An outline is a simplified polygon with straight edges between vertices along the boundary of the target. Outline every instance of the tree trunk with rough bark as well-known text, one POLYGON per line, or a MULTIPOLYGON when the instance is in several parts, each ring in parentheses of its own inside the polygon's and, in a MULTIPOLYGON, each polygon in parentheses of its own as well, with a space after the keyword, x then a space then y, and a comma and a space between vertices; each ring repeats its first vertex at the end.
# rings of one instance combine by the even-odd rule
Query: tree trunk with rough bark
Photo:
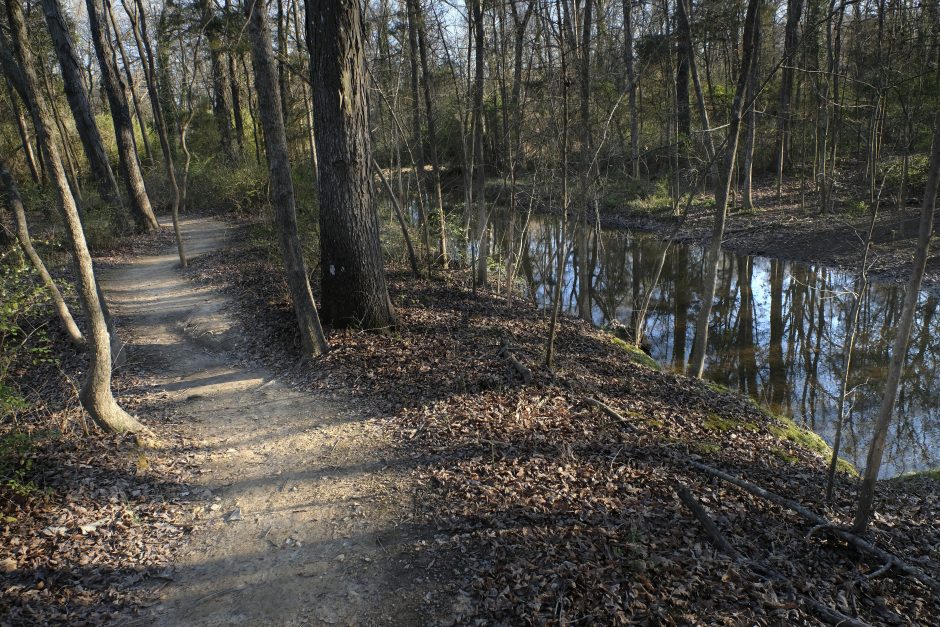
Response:
POLYGON ((287 141, 275 76, 276 67, 271 46, 271 36, 263 0, 247 1, 245 11, 248 19, 248 31, 251 42, 254 77, 260 101, 260 110, 270 178, 271 196, 285 270, 300 334, 302 350, 305 357, 312 357, 325 353, 328 349, 312 294, 297 225, 295 197, 287 141))
POLYGON ((357 326, 368 329, 388 329, 396 324, 394 311, 388 293, 379 236, 379 228, 370 175, 372 152, 368 118, 364 31, 359 0, 308 0, 306 4, 307 42, 311 58, 311 74, 320 176, 319 180, 322 306, 325 319, 335 326, 357 326))
POLYGON ((118 152, 121 175, 128 193, 132 213, 139 225, 149 229, 154 229, 158 226, 143 179, 134 140, 134 132, 123 81, 117 70, 114 54, 110 41, 105 34, 105 16, 103 0, 86 0, 86 4, 93 44, 101 71, 101 78, 110 107, 118 152))

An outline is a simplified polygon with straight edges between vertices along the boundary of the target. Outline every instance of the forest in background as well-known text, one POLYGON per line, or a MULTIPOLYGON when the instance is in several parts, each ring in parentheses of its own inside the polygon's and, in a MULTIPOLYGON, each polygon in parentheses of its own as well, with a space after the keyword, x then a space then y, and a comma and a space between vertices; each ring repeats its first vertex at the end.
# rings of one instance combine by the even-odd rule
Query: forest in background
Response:
MULTIPOLYGON (((170 219, 180 267, 191 262, 181 224, 190 215, 215 214, 253 223, 281 292, 268 300, 291 310, 290 346, 315 369, 337 346, 348 349, 346 327, 396 337, 420 314, 399 293, 439 282, 496 307, 509 328, 533 314, 523 294, 531 225, 538 214, 555 217, 561 243, 552 253, 554 281, 538 315, 544 332, 522 339, 520 330, 501 338, 500 355, 525 384, 556 386, 558 350, 577 346, 562 310, 562 281, 573 258, 575 314, 593 323, 591 255, 603 222, 643 223, 667 241, 696 219, 707 224, 692 340, 679 368, 692 378, 703 378, 721 268, 721 245, 733 215, 760 221, 765 213, 784 212, 824 234, 827 223, 848 224, 855 239, 856 290, 848 295, 837 400, 838 424, 831 447, 785 419, 778 436, 825 456, 819 487, 831 504, 835 490, 851 490, 834 535, 855 547, 872 524, 879 475, 930 256, 939 167, 940 7, 935 3, 873 1, 619 2, 556 0, 451 3, 327 0, 251 2, 37 1, 4 0, 1 24, 0 171, 5 195, 0 323, 0 406, 4 413, 3 465, 11 513, 33 490, 25 463, 31 437, 16 426, 24 419, 39 420, 53 406, 80 404, 97 429, 136 434, 140 446, 159 448, 162 439, 145 417, 125 410, 111 380, 125 357, 121 333, 96 276, 96 257, 168 242, 156 216, 170 219), (839 480, 842 421, 852 407, 851 369, 863 297, 878 244, 903 239, 904 298, 885 348, 884 385, 860 482, 839 480), (32 375, 57 371, 53 385, 32 375)), ((631 327, 618 330, 618 347, 641 363, 649 341, 643 321, 667 258, 667 244, 635 297, 631 327)), ((896 556, 878 555, 936 592, 934 578, 896 556)), ((618 421, 626 421, 613 403, 592 397, 577 400, 618 421)), ((845 610, 802 600, 803 608, 837 620, 845 610)), ((720 424, 713 431, 750 430, 746 427, 720 424)))

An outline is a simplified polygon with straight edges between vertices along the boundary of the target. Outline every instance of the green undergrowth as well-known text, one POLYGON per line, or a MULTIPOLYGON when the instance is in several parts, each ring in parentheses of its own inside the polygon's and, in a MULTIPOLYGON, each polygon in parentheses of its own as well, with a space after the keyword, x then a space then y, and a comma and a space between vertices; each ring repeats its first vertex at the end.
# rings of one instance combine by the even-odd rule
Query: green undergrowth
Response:
POLYGON ((940 469, 928 469, 930 470, 908 472, 893 478, 889 481, 900 483, 923 479, 927 480, 940 482, 940 469))
POLYGON ((639 348, 617 337, 611 337, 611 342, 626 354, 627 358, 636 363, 655 370, 662 370, 657 361, 651 357, 639 348))

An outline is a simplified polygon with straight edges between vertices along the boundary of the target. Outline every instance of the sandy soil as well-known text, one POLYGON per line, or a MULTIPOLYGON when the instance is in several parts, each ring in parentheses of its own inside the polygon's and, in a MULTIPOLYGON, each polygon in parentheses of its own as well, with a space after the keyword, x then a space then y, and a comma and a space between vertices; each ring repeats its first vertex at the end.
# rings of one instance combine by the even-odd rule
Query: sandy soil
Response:
MULTIPOLYGON (((228 311, 232 305, 224 295, 187 279, 171 248, 162 254, 137 258, 104 271, 105 288, 127 340, 129 361, 143 371, 148 397, 162 399, 174 420, 185 419, 183 442, 198 451, 194 512, 195 530, 163 582, 151 590, 153 606, 132 624, 179 625, 422 624, 435 590, 408 551, 425 533, 412 515, 414 506, 408 468, 375 418, 370 420, 354 400, 339 401, 292 389, 269 371, 250 362, 239 351, 240 338, 251 330, 239 327, 228 311)), ((212 218, 191 218, 182 223, 190 258, 215 250, 227 242, 229 226, 212 218)))

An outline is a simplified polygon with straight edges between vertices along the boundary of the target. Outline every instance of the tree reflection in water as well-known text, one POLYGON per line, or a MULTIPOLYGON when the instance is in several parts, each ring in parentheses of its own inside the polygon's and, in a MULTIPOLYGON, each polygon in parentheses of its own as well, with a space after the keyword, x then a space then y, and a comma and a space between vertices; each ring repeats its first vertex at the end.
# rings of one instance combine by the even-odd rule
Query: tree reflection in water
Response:
MULTIPOLYGON (((808 264, 724 253, 720 263, 705 373, 706 378, 745 393, 779 413, 786 413, 831 441, 836 418, 837 396, 842 375, 845 322, 851 306, 851 291, 857 288, 855 273, 808 264)), ((564 270, 562 305, 566 312, 603 325, 616 320, 635 330, 635 315, 650 288, 653 292, 644 322, 653 355, 663 365, 682 372, 693 343, 694 321, 700 306, 703 250, 697 246, 670 245, 658 285, 649 285, 666 244, 653 236, 606 230, 598 236, 589 229, 574 230, 564 249, 568 254, 564 270)), ((911 343, 909 359, 882 472, 883 477, 936 466, 940 455, 940 383, 937 370, 938 342, 937 298, 923 293, 911 343)), ((857 345, 848 387, 853 391, 846 421, 843 455, 860 468, 864 464, 871 424, 878 405, 896 318, 903 295, 898 284, 870 284, 862 296, 857 345)), ((545 307, 555 280, 554 260, 561 233, 557 220, 538 218, 530 223, 519 278, 532 301, 545 307)))

